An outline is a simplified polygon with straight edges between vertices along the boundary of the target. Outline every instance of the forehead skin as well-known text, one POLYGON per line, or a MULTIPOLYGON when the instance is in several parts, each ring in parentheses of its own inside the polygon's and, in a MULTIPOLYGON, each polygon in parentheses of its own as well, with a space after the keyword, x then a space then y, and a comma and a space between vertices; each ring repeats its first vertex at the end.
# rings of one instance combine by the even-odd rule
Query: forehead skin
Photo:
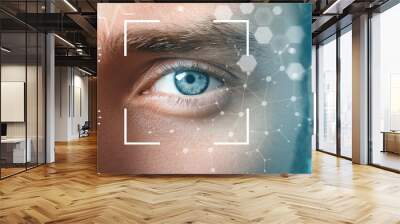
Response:
MULTIPOLYGON (((215 7, 222 4, 201 4, 169 3, 159 4, 145 3, 123 4, 99 4, 98 19, 100 41, 103 41, 115 35, 121 35, 123 32, 123 28, 124 20, 160 20, 160 23, 133 23, 128 26, 134 26, 136 30, 143 29, 155 29, 172 32, 175 30, 190 26, 197 23, 203 23, 208 20, 211 24, 213 19, 215 19, 214 15, 215 7)), ((230 7, 233 12, 239 10, 237 4, 231 4, 230 7)))

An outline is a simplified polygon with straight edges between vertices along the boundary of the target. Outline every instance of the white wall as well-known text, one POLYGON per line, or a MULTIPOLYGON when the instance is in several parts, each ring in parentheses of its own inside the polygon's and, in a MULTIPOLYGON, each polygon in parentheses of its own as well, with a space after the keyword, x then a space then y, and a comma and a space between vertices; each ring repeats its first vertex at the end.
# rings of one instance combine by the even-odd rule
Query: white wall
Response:
POLYGON ((88 119, 88 78, 81 72, 78 69, 70 67, 56 67, 55 98, 55 141, 67 141, 79 138, 78 125, 83 125, 88 119))
POLYGON ((55 70, 55 141, 67 141, 69 138, 68 134, 69 132, 69 122, 68 124, 69 116, 69 110, 68 112, 69 104, 69 94, 70 74, 69 76, 70 71, 68 67, 56 67, 55 70))

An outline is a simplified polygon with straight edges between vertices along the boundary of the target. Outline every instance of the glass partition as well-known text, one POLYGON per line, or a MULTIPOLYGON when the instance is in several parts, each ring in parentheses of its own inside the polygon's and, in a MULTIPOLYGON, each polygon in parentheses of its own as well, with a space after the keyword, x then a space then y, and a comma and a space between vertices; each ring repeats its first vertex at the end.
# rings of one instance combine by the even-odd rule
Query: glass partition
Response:
POLYGON ((27 130, 26 121, 26 93, 27 87, 26 82, 27 72, 26 59, 27 61, 26 34, 23 30, 23 32, 17 32, 1 33, 1 40, 2 51, 1 62, 1 123, 2 127, 1 148, 1 162, 2 160, 1 172, 2 178, 25 170, 27 162, 31 162, 31 152, 27 144, 26 137, 27 130))
MULTIPOLYGON (((0 178, 4 178, 37 166, 41 164, 45 163, 45 59, 45 35, 29 25, 17 20, 11 15, 0 12, 0 45, 1 49, 0 66, 1 95, 0 99, 1 123, 0 166, 0 178)), ((43 1, 18 1, 17 3, 15 2, 0 2, 0 7, 4 6, 15 9, 17 14, 22 15, 26 12, 35 13, 43 11, 43 1)))

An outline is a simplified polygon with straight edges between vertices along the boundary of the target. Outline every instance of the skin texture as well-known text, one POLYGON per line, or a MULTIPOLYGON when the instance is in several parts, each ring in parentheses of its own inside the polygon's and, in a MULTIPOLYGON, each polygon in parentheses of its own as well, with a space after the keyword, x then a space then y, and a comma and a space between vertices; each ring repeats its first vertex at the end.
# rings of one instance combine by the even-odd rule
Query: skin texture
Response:
MULTIPOLYGON (((265 82, 265 68, 274 63, 274 59, 268 58, 263 50, 259 50, 251 38, 251 51, 255 58, 264 59, 250 75, 242 71, 237 62, 245 52, 244 38, 245 32, 244 26, 239 24, 217 28, 212 22, 216 4, 99 4, 98 40, 99 64, 99 104, 101 119, 99 129, 99 172, 116 173, 168 173, 249 173, 265 169, 266 158, 260 150, 269 150, 266 146, 264 130, 268 117, 262 104, 264 98, 273 87, 267 88, 265 82), (154 84, 165 74, 166 69, 177 65, 195 65, 204 69, 224 84, 217 89, 193 96, 168 94, 154 88, 154 84), (123 21, 127 19, 159 19, 161 23, 133 23, 128 25, 128 56, 123 56, 123 21), (128 141, 153 142, 161 142, 161 145, 123 145, 123 108, 128 110, 127 135, 128 141), (250 109, 250 145, 229 145, 225 146, 215 145, 214 142, 243 142, 246 138, 246 108, 250 109), (223 32, 229 32, 243 35, 233 40, 220 38, 223 32), (196 41, 196 35, 210 36, 208 42, 196 41), (155 41, 159 43, 165 41, 165 46, 151 45, 155 41)), ((286 165, 281 165, 288 170, 293 155, 288 154, 286 165)), ((235 4, 230 6, 234 13, 239 11, 239 5, 235 4)))

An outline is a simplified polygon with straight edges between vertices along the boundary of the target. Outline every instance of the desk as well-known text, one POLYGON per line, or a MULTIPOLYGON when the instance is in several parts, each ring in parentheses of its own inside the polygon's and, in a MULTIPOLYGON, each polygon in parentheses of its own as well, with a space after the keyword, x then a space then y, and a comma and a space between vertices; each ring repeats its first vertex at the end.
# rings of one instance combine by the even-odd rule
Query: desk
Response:
POLYGON ((388 131, 384 132, 380 132, 383 133, 383 151, 381 152, 390 152, 398 154, 400 154, 400 131, 395 131, 397 132, 391 131, 388 131))
POLYGON ((29 137, 26 142, 28 143, 25 152, 25 138, 4 138, 6 139, 1 139, 1 147, 2 152, 1 153, 2 159, 6 159, 6 163, 22 163, 31 162, 31 140, 29 137))

